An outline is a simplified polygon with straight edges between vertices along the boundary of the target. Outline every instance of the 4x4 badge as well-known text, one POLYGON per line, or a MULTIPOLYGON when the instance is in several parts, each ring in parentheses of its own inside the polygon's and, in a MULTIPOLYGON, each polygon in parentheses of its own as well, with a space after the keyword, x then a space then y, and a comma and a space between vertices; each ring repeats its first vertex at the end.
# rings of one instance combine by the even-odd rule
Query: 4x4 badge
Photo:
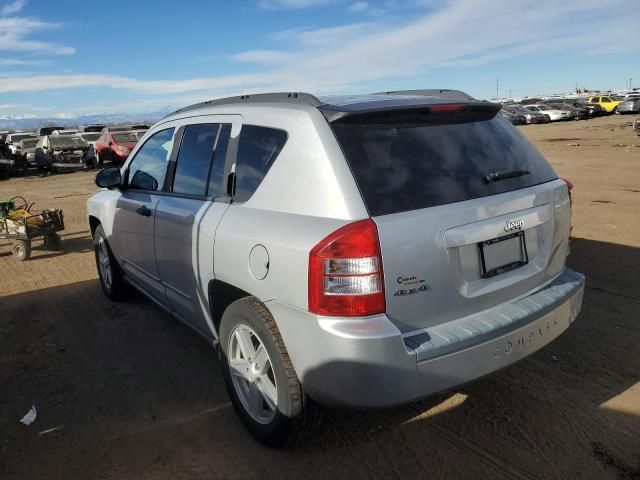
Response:
POLYGON ((522 230, 524 226, 524 222, 521 218, 517 220, 508 220, 504 229, 507 232, 514 230, 522 230))

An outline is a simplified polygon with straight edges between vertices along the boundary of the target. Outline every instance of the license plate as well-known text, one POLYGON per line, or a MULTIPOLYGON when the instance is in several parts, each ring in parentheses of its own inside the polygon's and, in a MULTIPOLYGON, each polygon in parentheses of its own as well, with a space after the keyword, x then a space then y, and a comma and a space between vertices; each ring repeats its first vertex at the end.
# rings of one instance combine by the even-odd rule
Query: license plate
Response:
POLYGON ((524 231, 518 231, 505 236, 481 242, 478 243, 481 262, 483 278, 490 278, 500 274, 508 272, 528 264, 528 256, 524 231))

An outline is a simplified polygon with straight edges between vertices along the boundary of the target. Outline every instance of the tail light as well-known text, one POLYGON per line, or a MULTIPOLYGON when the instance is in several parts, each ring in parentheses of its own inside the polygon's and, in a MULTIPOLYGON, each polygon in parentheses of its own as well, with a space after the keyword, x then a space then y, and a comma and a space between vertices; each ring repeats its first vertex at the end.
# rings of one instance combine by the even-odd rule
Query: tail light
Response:
POLYGON ((572 190, 574 186, 573 183, 568 180, 564 178, 561 179, 566 183, 568 189, 568 193, 570 202, 570 206, 572 206, 572 190))
POLYGON ((312 249, 309 255, 309 270, 308 293, 309 310, 313 313, 331 316, 362 316, 383 313, 385 309, 382 260, 377 229, 375 224, 370 218, 346 225, 327 236, 312 249))
MULTIPOLYGON (((561 179, 566 183, 568 191, 569 199, 570 203, 570 207, 572 207, 572 190, 574 186, 570 181, 564 178, 561 179)), ((570 252, 569 248, 571 243, 571 238, 573 227, 573 225, 571 224, 569 232, 568 244, 567 255, 568 256, 570 252)))

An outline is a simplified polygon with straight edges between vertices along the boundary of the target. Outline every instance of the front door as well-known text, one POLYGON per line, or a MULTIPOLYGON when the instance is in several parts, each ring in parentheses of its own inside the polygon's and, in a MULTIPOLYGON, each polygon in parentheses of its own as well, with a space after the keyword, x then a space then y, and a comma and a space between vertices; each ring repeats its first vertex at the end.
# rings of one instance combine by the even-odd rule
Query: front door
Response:
POLYGON ((226 153, 232 125, 229 118, 214 117, 207 123, 186 124, 180 130, 182 134, 180 149, 175 160, 170 162, 170 176, 166 188, 167 192, 159 201, 156 212, 155 248, 160 277, 166 289, 166 294, 171 310, 176 316, 207 336, 212 336, 212 326, 208 317, 208 286, 201 278, 212 272, 213 245, 216 228, 229 205, 225 198, 224 174, 226 153))
POLYGON ((157 265, 154 242, 156 209, 168 167, 168 159, 173 143, 174 127, 160 131, 151 136, 137 152, 126 168, 123 192, 117 203, 113 229, 115 249, 125 274, 130 280, 160 303, 166 304, 165 289, 161 282, 157 265))

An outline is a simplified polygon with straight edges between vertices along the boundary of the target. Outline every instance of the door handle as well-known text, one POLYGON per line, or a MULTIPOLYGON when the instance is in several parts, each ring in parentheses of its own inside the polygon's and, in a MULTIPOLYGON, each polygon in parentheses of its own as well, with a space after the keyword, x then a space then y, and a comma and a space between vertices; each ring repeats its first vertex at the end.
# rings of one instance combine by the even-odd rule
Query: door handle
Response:
POLYGON ((147 217, 151 216, 151 210, 144 205, 143 205, 137 209, 136 210, 137 213, 142 216, 147 217))

